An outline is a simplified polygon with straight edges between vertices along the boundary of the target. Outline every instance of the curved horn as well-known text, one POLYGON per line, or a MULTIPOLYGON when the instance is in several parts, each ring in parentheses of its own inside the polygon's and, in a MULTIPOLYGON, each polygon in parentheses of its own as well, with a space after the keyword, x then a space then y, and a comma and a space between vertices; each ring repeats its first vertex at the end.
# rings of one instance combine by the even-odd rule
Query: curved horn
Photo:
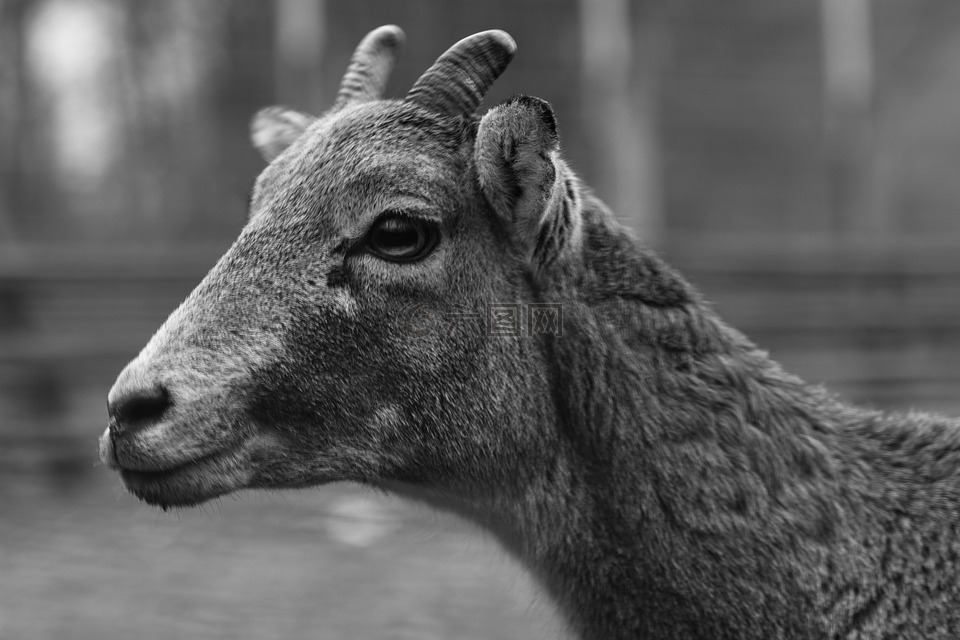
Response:
POLYGON ((396 58, 396 52, 406 39, 404 33, 398 26, 386 25, 372 31, 364 37, 354 52, 347 70, 341 82, 334 108, 334 111, 352 103, 372 101, 380 98, 383 92, 396 58))
POLYGON ((488 30, 465 38, 453 45, 420 77, 406 97, 406 101, 418 104, 432 111, 447 114, 472 114, 493 82, 507 67, 516 51, 516 42, 506 33, 499 30, 488 30))

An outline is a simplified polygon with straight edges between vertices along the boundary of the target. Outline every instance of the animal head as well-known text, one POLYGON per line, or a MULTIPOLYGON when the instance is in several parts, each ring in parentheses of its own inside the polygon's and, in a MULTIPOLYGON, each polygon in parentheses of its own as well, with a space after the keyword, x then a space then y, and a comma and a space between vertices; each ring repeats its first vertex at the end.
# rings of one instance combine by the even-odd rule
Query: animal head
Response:
POLYGON ((253 143, 269 163, 255 183, 247 223, 235 243, 120 375, 109 395, 110 423, 100 442, 102 460, 121 473, 125 486, 144 501, 164 507, 195 504, 236 489, 296 487, 345 480, 380 485, 400 484, 473 497, 503 486, 502 477, 521 475, 551 435, 538 427, 551 410, 542 338, 496 336, 486 325, 492 304, 515 312, 559 289, 578 258, 582 234, 580 188, 559 155, 558 129, 551 107, 540 99, 520 96, 478 115, 483 95, 514 56, 515 42, 501 30, 478 33, 455 44, 424 73, 403 100, 381 99, 403 33, 390 25, 371 32, 357 47, 331 111, 316 117, 276 107, 258 112, 252 124, 253 143))

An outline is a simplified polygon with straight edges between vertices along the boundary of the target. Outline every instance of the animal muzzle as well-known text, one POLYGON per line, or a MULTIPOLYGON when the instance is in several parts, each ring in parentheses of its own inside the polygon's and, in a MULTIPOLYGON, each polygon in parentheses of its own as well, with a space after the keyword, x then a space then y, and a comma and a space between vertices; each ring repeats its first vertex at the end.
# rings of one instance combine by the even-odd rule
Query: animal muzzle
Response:
POLYGON ((142 356, 129 364, 119 376, 108 397, 109 423, 100 440, 100 458, 107 466, 119 472, 127 489, 145 501, 163 506, 194 504, 249 484, 252 471, 248 462, 255 437, 243 417, 242 404, 237 399, 235 376, 228 385, 215 369, 199 370, 186 365, 198 363, 198 358, 183 358, 158 362, 142 356))

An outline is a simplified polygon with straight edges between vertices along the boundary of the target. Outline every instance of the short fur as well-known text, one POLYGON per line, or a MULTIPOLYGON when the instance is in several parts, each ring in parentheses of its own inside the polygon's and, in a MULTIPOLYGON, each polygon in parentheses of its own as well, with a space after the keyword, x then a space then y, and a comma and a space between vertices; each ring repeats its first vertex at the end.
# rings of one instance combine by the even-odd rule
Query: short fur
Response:
MULTIPOLYGON (((629 236, 598 199, 580 185, 560 156, 557 124, 550 106, 535 98, 517 97, 477 118, 471 105, 513 55, 509 36, 480 34, 445 58, 465 89, 443 94, 443 76, 420 83, 420 93, 404 101, 372 100, 369 90, 315 121, 270 110, 257 121, 264 154, 273 160, 256 182, 249 222, 237 241, 119 378, 110 396, 111 424, 101 441, 102 456, 139 498, 162 507, 194 504, 243 487, 299 487, 349 480, 387 489, 460 513, 494 532, 539 577, 581 638, 847 638, 952 638, 960 636, 960 423, 931 414, 885 414, 852 407, 786 373, 742 335, 724 324, 681 276, 629 236), (398 264, 378 259, 363 242, 377 216, 396 211, 437 222, 442 240, 426 259, 398 264), (562 335, 494 336, 463 318, 498 303, 562 305, 562 335)), ((390 47, 369 47, 359 74, 403 38, 390 28, 390 47)), ((351 86, 376 87, 377 83, 351 76, 351 86)))

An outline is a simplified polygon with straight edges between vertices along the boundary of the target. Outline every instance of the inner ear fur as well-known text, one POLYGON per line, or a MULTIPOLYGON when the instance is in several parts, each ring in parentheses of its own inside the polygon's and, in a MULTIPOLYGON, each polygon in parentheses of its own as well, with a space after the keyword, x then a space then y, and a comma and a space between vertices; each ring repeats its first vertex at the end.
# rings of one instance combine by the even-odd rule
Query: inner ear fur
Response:
POLYGON ((557 260, 579 241, 579 191, 577 180, 560 156, 558 127, 552 108, 545 100, 520 94, 496 106, 484 115, 478 127, 475 159, 481 190, 495 212, 514 226, 515 233, 537 268, 557 260))
POLYGON ((315 119, 312 115, 281 107, 276 106, 263 109, 256 113, 251 122, 251 137, 253 145, 261 154, 267 162, 271 162, 296 140, 315 119))

